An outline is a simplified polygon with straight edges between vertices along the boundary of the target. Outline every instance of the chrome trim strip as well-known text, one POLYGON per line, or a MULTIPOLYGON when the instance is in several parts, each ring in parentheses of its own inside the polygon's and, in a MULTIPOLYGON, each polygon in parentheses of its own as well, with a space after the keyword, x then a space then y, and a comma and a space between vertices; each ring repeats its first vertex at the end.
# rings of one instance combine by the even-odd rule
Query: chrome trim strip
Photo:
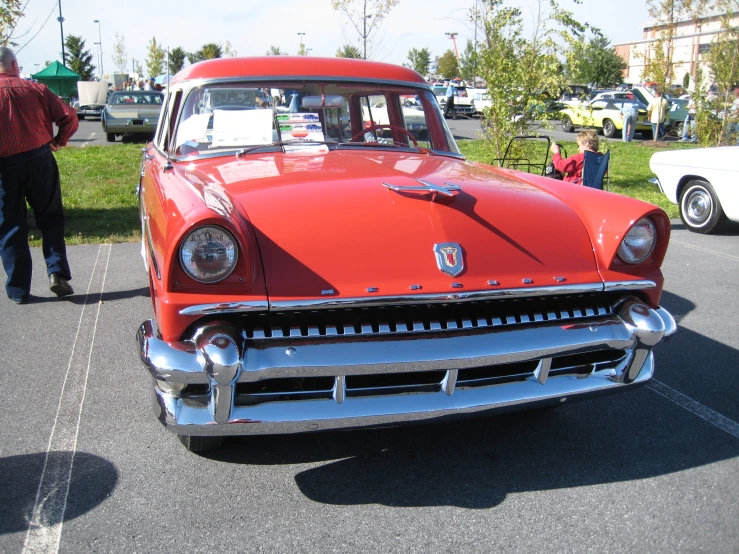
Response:
MULTIPOLYGON (((283 300, 277 301, 269 300, 269 309, 273 311, 288 311, 306 309, 320 309, 347 308, 424 303, 439 303, 482 300, 501 297, 510 298, 524 298, 528 297, 603 292, 604 286, 602 282, 579 284, 511 289, 487 290, 426 294, 348 298, 283 300)), ((648 288, 646 287, 632 287, 636 288, 648 288)))
POLYGON ((186 307, 179 311, 179 315, 192 316, 197 316, 217 314, 243 313, 267 311, 269 307, 267 299, 258 301, 218 303, 197 305, 186 307))
POLYGON ((649 289, 657 287, 656 283, 650 280, 635 280, 633 281, 620 281, 604 282, 604 291, 608 292, 613 291, 634 290, 649 289))

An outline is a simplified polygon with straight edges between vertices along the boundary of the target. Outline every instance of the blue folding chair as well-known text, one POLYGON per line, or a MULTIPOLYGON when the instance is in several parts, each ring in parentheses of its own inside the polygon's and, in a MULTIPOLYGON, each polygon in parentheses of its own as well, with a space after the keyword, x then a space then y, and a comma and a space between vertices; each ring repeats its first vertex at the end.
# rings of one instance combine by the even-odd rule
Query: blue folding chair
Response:
POLYGON ((610 156, 610 150, 604 154, 590 151, 584 151, 584 158, 582 176, 582 185, 601 190, 607 190, 607 183, 605 187, 603 182, 607 182, 607 175, 610 156))

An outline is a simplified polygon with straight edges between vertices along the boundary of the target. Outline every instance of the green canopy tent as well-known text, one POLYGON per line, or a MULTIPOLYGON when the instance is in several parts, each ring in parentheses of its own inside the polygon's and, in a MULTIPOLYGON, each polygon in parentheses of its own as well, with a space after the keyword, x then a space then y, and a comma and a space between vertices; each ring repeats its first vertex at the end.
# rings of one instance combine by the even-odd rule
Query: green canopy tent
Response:
POLYGON ((63 98, 77 97, 78 93, 77 88, 77 82, 81 79, 78 74, 70 70, 57 61, 56 61, 38 73, 32 75, 32 78, 45 85, 52 91, 63 98))

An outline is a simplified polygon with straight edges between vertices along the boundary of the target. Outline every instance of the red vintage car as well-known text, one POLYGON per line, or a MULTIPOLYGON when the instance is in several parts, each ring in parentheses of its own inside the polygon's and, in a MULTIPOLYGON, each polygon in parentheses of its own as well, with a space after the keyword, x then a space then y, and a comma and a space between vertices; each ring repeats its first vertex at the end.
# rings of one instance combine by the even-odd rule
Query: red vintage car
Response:
POLYGON ((144 151, 140 187, 142 253, 149 278, 154 316, 138 329, 139 355, 152 376, 158 419, 193 452, 218 447, 226 435, 276 434, 385 425, 494 411, 548 406, 637 387, 653 377, 653 347, 676 329, 674 319, 659 305, 663 282, 660 266, 667 248, 671 224, 660 208, 614 194, 464 160, 428 86, 419 74, 403 67, 361 60, 277 57, 209 60, 184 68, 169 85, 155 139, 144 151), (410 95, 418 100, 411 122, 401 102, 410 95))

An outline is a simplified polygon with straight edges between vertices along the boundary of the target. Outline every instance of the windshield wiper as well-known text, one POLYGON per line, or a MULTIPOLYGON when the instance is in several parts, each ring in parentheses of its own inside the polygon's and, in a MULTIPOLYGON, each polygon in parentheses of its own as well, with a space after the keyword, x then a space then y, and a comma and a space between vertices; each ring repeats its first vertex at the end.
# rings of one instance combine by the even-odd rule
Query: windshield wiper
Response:
POLYGON ((284 141, 279 141, 268 144, 256 145, 241 149, 236 152, 236 157, 238 158, 253 151, 265 148, 280 147, 295 145, 313 144, 322 145, 335 145, 335 142, 313 140, 311 139, 298 139, 300 140, 284 141))

